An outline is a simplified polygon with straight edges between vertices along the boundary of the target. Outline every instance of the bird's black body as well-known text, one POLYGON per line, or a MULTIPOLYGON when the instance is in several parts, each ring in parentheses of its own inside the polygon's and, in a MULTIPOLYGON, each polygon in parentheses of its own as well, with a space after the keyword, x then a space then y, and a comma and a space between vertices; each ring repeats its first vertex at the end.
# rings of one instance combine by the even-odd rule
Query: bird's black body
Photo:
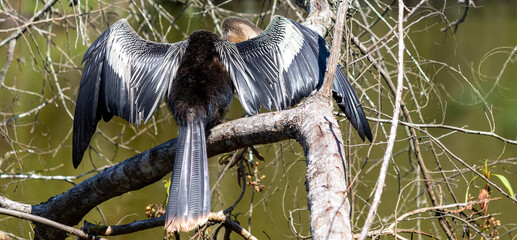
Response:
POLYGON ((209 31, 196 31, 191 34, 188 39, 189 43, 180 66, 171 87, 172 91, 168 95, 167 102, 178 124, 184 124, 190 120, 197 119, 204 122, 209 128, 215 126, 221 122, 233 99, 233 87, 227 71, 218 54, 213 43, 221 40, 219 36, 209 31))
MULTIPOLYGON (((186 40, 174 43, 156 43, 141 38, 123 18, 107 29, 89 48, 83 59, 85 64, 76 105, 73 134, 73 163, 75 168, 79 165, 101 118, 108 122, 115 114, 136 125, 148 120, 165 97, 179 127, 177 149, 168 201, 165 224, 167 231, 189 231, 206 222, 210 208, 210 193, 207 163, 206 136, 207 130, 221 122, 232 101, 235 90, 246 113, 250 115, 257 114, 261 107, 271 110, 282 110, 293 106, 322 85, 329 53, 324 39, 308 28, 287 18, 275 16, 268 27, 263 31, 246 20, 235 18, 228 18, 223 21, 223 38, 209 31, 194 31, 186 40)), ((343 72, 337 67, 333 88, 334 99, 363 139, 372 139, 371 131, 358 98, 343 72)))

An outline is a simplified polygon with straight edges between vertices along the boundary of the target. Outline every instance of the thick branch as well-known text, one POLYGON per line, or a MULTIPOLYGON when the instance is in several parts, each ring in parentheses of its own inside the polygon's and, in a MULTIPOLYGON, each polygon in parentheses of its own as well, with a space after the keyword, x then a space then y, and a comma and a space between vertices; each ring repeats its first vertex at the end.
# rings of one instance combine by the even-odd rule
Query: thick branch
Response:
MULTIPOLYGON (((330 98, 336 68, 341 48, 342 36, 348 2, 344 1, 339 5, 336 22, 334 27, 332 47, 322 89, 315 95, 322 100, 310 104, 316 106, 307 112, 311 115, 309 119, 315 120, 302 125, 300 142, 304 149, 307 161, 306 185, 308 193, 308 204, 311 217, 310 227, 313 239, 352 239, 352 232, 350 222, 350 206, 347 195, 346 168, 344 157, 342 136, 335 118, 332 113, 330 98)), ((329 16, 323 11, 329 9, 325 1, 311 1, 311 4, 321 8, 311 14, 309 18, 316 19, 322 15, 329 16)))
POLYGON ((311 219, 310 225, 313 239, 352 239, 351 229, 349 217, 350 207, 346 191, 347 187, 345 175, 345 166, 343 144, 342 136, 336 121, 331 112, 331 108, 322 96, 320 101, 311 103, 311 111, 308 111, 308 119, 313 118, 313 121, 305 121, 300 130, 300 142, 303 147, 307 161, 306 185, 308 193, 308 203, 311 219))

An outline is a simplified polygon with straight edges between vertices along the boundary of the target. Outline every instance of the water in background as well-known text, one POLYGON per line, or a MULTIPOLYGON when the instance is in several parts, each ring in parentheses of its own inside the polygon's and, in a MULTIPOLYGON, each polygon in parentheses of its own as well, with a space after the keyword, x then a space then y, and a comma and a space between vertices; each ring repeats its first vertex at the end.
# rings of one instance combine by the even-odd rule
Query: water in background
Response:
MULTIPOLYGON (((40 149, 49 149, 60 144, 64 147, 59 151, 39 155, 27 153, 28 146, 18 146, 19 152, 9 152, 14 148, 0 138, 0 157, 9 154, 22 156, 23 171, 51 175, 74 176, 106 164, 118 162, 176 136, 176 126, 167 108, 162 107, 158 113, 158 120, 168 116, 168 120, 156 124, 152 123, 136 128, 129 126, 125 121, 115 118, 108 124, 101 121, 99 126, 108 137, 120 142, 128 141, 136 133, 141 134, 129 144, 133 149, 118 149, 105 138, 97 134, 91 142, 99 148, 99 153, 90 153, 95 158, 90 162, 88 149, 82 164, 76 171, 71 165, 71 119, 61 105, 50 103, 50 107, 36 115, 16 120, 17 135, 10 130, 9 136, 19 138, 19 142, 29 143, 40 149), (35 120, 41 124, 23 126, 35 120), (46 172, 37 172, 42 169, 52 169, 46 172)), ((456 35, 439 32, 444 23, 432 19, 411 27, 412 31, 410 48, 417 49, 420 57, 448 64, 463 71, 485 95, 493 85, 493 77, 500 71, 509 51, 517 44, 516 24, 517 20, 517 4, 513 1, 499 1, 495 3, 483 1, 483 7, 471 9, 465 22, 461 24, 456 35), (478 71, 483 73, 485 78, 479 77, 478 71)), ((281 239, 293 236, 290 223, 303 235, 309 235, 308 214, 306 201, 305 178, 305 163, 303 152, 295 140, 275 144, 256 147, 267 160, 259 165, 260 172, 264 175, 265 192, 252 194, 249 189, 234 213, 242 213, 237 219, 248 229, 248 216, 252 213, 251 231, 260 239, 281 239), (250 213, 250 202, 253 197, 254 208, 250 213)), ((441 92, 440 97, 448 104, 436 103, 438 99, 431 99, 430 104, 435 104, 442 109, 435 112, 427 108, 424 114, 429 119, 436 118, 435 122, 485 131, 490 130, 482 105, 459 75, 435 64, 421 64, 441 92), (444 109, 446 116, 441 115, 444 109)), ((84 219, 94 222, 113 224, 127 223, 145 218, 145 205, 155 203, 161 203, 167 198, 162 181, 141 189, 112 199, 100 205, 101 213, 93 209, 84 219)), ((517 69, 513 59, 502 76, 500 82, 486 98, 486 106, 492 108, 496 125, 495 133, 510 139, 516 139, 517 104, 515 94, 517 87, 517 69)), ((516 146, 506 145, 487 137, 482 138, 456 133, 440 139, 453 151, 471 164, 481 165, 484 158, 493 160, 517 156, 516 146)), ((31 180, 15 182, 3 179, 0 183, 0 194, 15 200, 30 204, 37 204, 70 188, 72 184, 62 181, 31 180)), ((14 63, 10 69, 22 68, 16 76, 8 75, 5 85, 12 86, 15 80, 18 88, 39 92, 44 84, 36 66, 27 47, 20 42, 16 53, 26 57, 14 63)), ((240 191, 235 170, 231 170, 214 193, 212 210, 222 210, 238 198, 240 191)), ((393 201, 395 207, 398 192, 408 183, 398 182, 395 169, 391 169, 383 199, 384 208, 379 209, 379 215, 386 216, 394 211, 386 202, 393 201)), ((16 219, 7 219, 1 216, 0 229, 28 238, 30 227, 16 219)), ((504 212, 497 218, 504 222, 514 222, 517 209, 514 205, 503 199, 500 204, 490 204, 490 212, 504 212)), ((199 14, 190 19, 185 15, 178 24, 185 25, 185 32, 212 27, 199 14)), ((367 197, 376 180, 378 169, 365 173, 361 180, 363 185, 357 186, 358 196, 367 197)), ((26 97, 13 106, 13 113, 28 110, 40 104, 37 98, 26 97)), ((72 88, 66 91, 77 91, 80 73, 78 69, 65 74, 62 80, 72 88)), ((129 235, 134 239, 150 238, 159 239, 164 230, 156 228, 129 235)), ((241 7, 256 13, 263 5, 257 1, 244 1, 227 7, 233 9, 241 7)), ((4 110, 16 95, 4 88, 0 90, 0 109, 4 110)), ((219 157, 209 160, 212 185, 224 167, 218 164, 219 157)), ((243 112, 236 99, 226 118, 234 119, 242 116, 243 112)), ((78 44, 77 48, 70 46, 71 55, 77 57, 76 65, 87 47, 78 44)), ((464 193, 465 180, 452 180, 457 188, 456 194, 461 200, 464 193)), ((407 157, 397 157, 397 163, 404 170, 413 167, 407 157)), ((372 154, 367 167, 373 167, 382 154, 382 148, 372 154)), ((424 158, 435 171, 433 159, 428 149, 424 149, 424 158)), ((509 176, 510 183, 517 184, 515 177, 501 168, 495 168, 497 172, 509 176)), ((180 5, 171 4, 172 16, 180 11, 180 5)), ((431 133, 436 136, 450 131, 431 129, 431 133)), ((411 198, 401 208, 414 209, 411 198)), ((183 36, 169 36, 169 41, 180 41, 183 36)), ((444 163, 444 169, 455 170, 454 165, 444 163)), ((457 8, 450 8, 452 17, 458 14, 457 8)), ((404 150, 402 144, 397 146, 395 152, 404 150)), ((349 126, 343 125, 343 130, 345 137, 349 126)), ((128 239, 128 235, 109 239, 128 239)), ((73 182, 77 183, 92 175, 91 174, 73 182)), ((467 182, 473 175, 469 173, 465 177, 467 182)), ((361 217, 354 222, 360 227, 361 217)), ((11 166, 0 165, 2 171, 11 166)), ((5 62, 5 50, 0 57, 5 62)), ((354 168, 360 166, 363 162, 356 162, 354 168)), ((366 153, 366 146, 359 151, 366 153)), ((45 89, 52 92, 57 89, 45 89)), ((73 106, 67 103, 72 111, 73 106)))

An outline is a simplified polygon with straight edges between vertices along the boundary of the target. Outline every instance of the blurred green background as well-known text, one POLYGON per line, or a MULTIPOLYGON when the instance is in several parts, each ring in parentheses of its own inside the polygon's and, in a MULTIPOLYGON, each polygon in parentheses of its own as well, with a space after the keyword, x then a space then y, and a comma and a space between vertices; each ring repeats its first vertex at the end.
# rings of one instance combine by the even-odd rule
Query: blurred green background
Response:
MULTIPOLYGON (((32 29, 18 40, 14 59, 0 92, 0 174, 33 173, 44 175, 75 176, 109 164, 113 164, 177 136, 176 125, 164 103, 152 120, 137 128, 118 118, 98 124, 103 134, 96 134, 92 140, 95 150, 88 150, 79 169, 74 169, 71 163, 71 143, 72 113, 80 80, 82 56, 91 42, 107 28, 108 24, 88 28, 89 41, 83 42, 75 28, 65 28, 66 21, 78 21, 72 17, 65 20, 48 21, 57 25, 49 34, 47 25, 32 29), (52 60, 57 73, 57 79, 51 74, 48 55, 52 60), (28 116, 14 117, 43 105, 28 116), (60 87, 66 96, 58 95, 60 87), (47 41, 47 36, 52 36, 52 42, 47 41)), ((424 84, 415 84, 415 91, 421 101, 425 123, 435 123, 494 133, 511 140, 517 139, 517 80, 516 56, 514 55, 498 79, 511 51, 517 46, 517 1, 476 1, 465 22, 461 23, 456 34, 440 31, 445 25, 444 18, 452 22, 464 12, 457 2, 444 2, 432 1, 405 24, 443 7, 444 13, 430 16, 407 29, 410 39, 407 45, 432 83, 433 89, 424 84), (472 86, 479 91, 485 102, 472 90, 472 86)), ((266 160, 257 169, 266 177, 263 181, 265 191, 253 193, 249 187, 234 213, 242 213, 237 218, 243 226, 260 239, 296 238, 292 226, 303 236, 310 235, 305 184, 305 159, 298 143, 293 140, 256 147, 266 160)), ((490 137, 456 133, 440 128, 430 128, 429 133, 438 138, 452 152, 472 165, 481 166, 484 160, 505 162, 494 166, 493 171, 506 176, 512 185, 517 186, 516 167, 517 147, 490 137)), ((400 127, 398 142, 395 146, 393 162, 388 177, 381 207, 378 212, 382 221, 390 222, 395 208, 403 213, 415 209, 417 201, 426 201, 427 195, 421 191, 423 184, 404 174, 419 174, 411 171, 416 167, 413 155, 408 150, 405 132, 400 127)), ((165 202, 166 194, 162 181, 139 190, 111 199, 90 212, 84 219, 95 223, 120 224, 145 219, 145 207, 149 204, 165 202)), ((69 181, 0 179, 0 195, 28 204, 37 204, 65 191, 73 185, 69 181)), ((167 41, 172 42, 184 39, 184 35, 198 29, 213 29, 212 19, 203 10, 189 8, 176 21, 181 30, 169 29, 165 21, 155 26, 156 31, 167 32, 167 41)), ((379 136, 355 190, 355 200, 359 207, 368 198, 377 178, 380 158, 383 154, 386 138, 379 136)), ((224 178, 212 197, 212 211, 223 210, 232 204, 240 194, 236 170, 232 169, 224 178)), ((504 226, 498 233, 503 233, 517 226, 517 206, 503 197, 488 208, 504 226)), ((454 175, 455 171, 465 167, 444 155, 442 165, 450 178, 456 198, 463 202, 466 186, 475 174, 454 175)), ((127 1, 101 2, 105 12, 82 23, 88 24, 104 17, 110 25, 120 18, 125 18, 131 9, 127 1)), ((258 14, 270 7, 269 2, 245 1, 218 2, 231 16, 233 12, 258 14)), ((0 215, 0 230, 25 238, 31 238, 31 226, 27 222, 0 215)), ((354 130, 351 135, 355 160, 351 168, 354 174, 362 164, 369 145, 361 144, 354 130)), ((40 1, 6 1, 24 17, 28 18, 43 5, 40 1)), ((124 236, 109 239, 160 239, 164 229, 156 228, 124 236)), ((434 178, 439 179, 439 173, 429 148, 425 144, 430 140, 424 137, 422 151, 434 178)), ((358 84, 364 88, 375 83, 376 72, 367 72, 363 75, 353 72, 358 84)), ((177 16, 184 6, 180 1, 159 1, 172 16, 177 16)), ((212 185, 225 166, 218 163, 219 157, 213 157, 209 162, 212 185)), ((358 209, 352 215, 355 233, 359 231, 368 208, 358 209)), ((133 17, 129 20, 139 33, 150 40, 162 41, 136 23, 144 20, 133 17)), ((236 98, 226 118, 230 120, 241 117, 244 113, 236 98)), ((363 101, 367 94, 375 103, 379 99, 375 88, 357 93, 363 101)), ((72 14, 73 10, 67 1, 59 1, 53 8, 72 14)), ((283 5, 277 8, 275 13, 295 17, 293 11, 283 5)), ((383 113, 391 115, 390 98, 383 98, 383 113)), ((386 33, 387 27, 379 22, 371 31, 386 33)), ((6 46, 0 48, 0 65, 5 63, 6 46)), ((478 189, 485 184, 479 181, 470 193, 477 197, 478 189)), ((422 230, 435 229, 435 225, 422 221, 422 230)), ((85 2, 93 10, 99 8, 100 1, 85 2)), ((345 120, 342 126, 343 135, 347 139, 349 127, 345 120)), ((72 182, 78 183, 95 173, 89 173, 72 182)), ((1 29, 13 28, 8 22, 0 23, 1 29)), ((13 32, 1 31, 0 38, 4 39, 13 32)), ((401 228, 414 228, 413 224, 400 223, 401 228)), ((3 11, 2 18, 12 17, 8 11, 3 11)), ((451 199, 443 192, 444 205, 451 199)), ((368 116, 376 117, 375 112, 366 110, 368 116)), ((260 27, 267 27, 268 15, 260 27)), ((414 109, 407 94, 408 108, 414 109)), ((493 191, 493 197, 502 197, 499 193, 493 191)))

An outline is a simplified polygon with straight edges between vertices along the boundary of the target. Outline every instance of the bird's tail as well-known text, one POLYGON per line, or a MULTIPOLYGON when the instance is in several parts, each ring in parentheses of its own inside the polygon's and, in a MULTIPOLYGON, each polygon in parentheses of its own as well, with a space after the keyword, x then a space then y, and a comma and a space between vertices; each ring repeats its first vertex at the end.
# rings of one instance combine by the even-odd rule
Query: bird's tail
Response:
POLYGON ((166 216, 165 227, 168 232, 179 231, 183 232, 190 231, 207 221, 210 208, 210 194, 205 135, 205 125, 202 121, 188 121, 186 125, 180 124, 177 148, 166 212, 166 216))

